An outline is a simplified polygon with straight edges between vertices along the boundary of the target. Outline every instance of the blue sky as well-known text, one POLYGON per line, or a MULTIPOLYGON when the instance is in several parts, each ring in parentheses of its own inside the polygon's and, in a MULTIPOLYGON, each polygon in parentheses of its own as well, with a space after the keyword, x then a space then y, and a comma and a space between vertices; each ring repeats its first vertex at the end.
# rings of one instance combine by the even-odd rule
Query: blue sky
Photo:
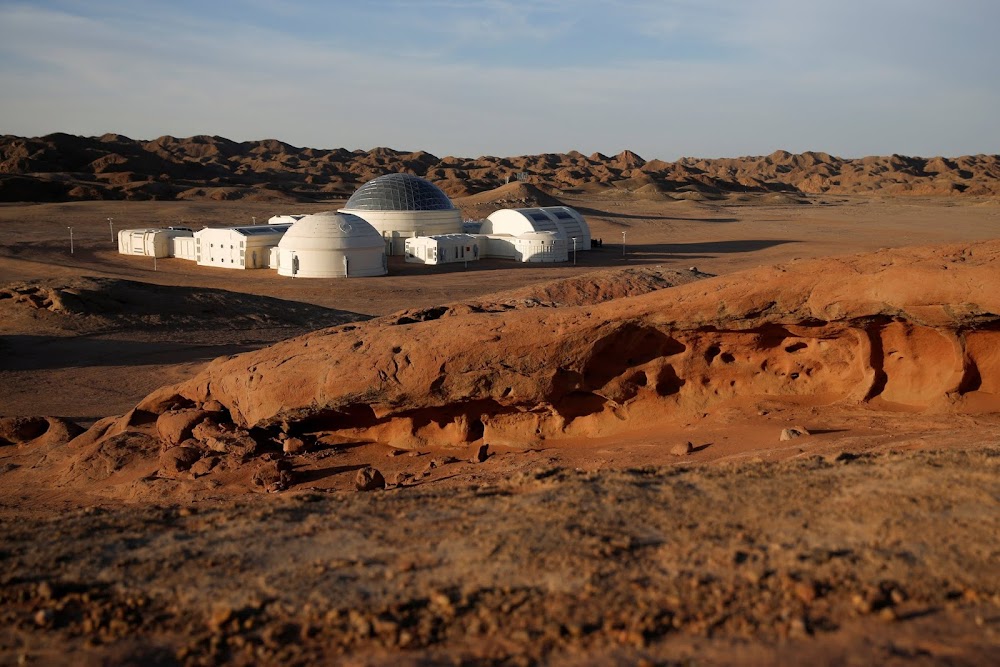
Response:
POLYGON ((846 157, 894 153, 929 156, 1000 152, 1000 39, 1000 3, 993 0, 468 0, 236 1, 0 0, 0 133, 35 136, 57 131, 88 135, 116 132, 146 140, 162 135, 218 134, 237 140, 276 138, 299 146, 427 150, 439 156, 513 155, 574 150, 612 154, 628 148, 649 159, 762 155, 778 149, 823 151, 846 157))

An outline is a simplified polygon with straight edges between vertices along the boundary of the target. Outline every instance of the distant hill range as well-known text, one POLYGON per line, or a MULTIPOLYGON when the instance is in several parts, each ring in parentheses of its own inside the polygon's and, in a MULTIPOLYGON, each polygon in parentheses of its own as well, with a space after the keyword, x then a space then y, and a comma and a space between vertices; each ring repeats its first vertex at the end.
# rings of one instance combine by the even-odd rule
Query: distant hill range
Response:
POLYGON ((406 172, 426 177, 455 198, 487 191, 519 179, 553 193, 618 189, 646 197, 700 197, 732 192, 807 194, 860 194, 993 196, 1000 194, 1000 155, 920 158, 897 155, 846 159, 815 152, 792 154, 781 150, 767 156, 715 159, 645 160, 629 150, 610 157, 597 153, 588 156, 575 152, 514 157, 440 158, 424 151, 404 152, 381 147, 368 151, 300 148, 275 140, 236 142, 218 136, 162 137, 148 142, 113 134, 90 138, 58 133, 36 138, 0 135, 0 201, 63 201, 104 199, 316 201, 347 197, 363 182, 388 172, 406 172))

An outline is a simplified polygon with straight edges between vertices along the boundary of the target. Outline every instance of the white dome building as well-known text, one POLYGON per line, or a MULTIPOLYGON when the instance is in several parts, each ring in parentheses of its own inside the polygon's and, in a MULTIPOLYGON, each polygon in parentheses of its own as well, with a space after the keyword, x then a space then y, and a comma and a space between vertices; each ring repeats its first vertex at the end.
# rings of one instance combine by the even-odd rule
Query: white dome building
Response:
POLYGON ((569 252, 573 252, 574 240, 577 251, 589 251, 591 247, 591 235, 588 224, 576 210, 565 206, 513 209, 501 209, 489 215, 480 228, 481 234, 519 236, 531 232, 555 232, 565 244, 569 252))
POLYGON ((463 233, 462 216, 442 190, 425 179, 409 174, 396 173, 378 177, 361 186, 340 211, 358 216, 372 225, 385 240, 386 253, 392 255, 404 255, 406 238, 463 233))
POLYGON ((384 241, 381 235, 369 224, 362 219, 349 214, 328 211, 302 217, 289 228, 277 246, 277 267, 279 275, 294 277, 327 278, 379 276, 387 273, 384 241))

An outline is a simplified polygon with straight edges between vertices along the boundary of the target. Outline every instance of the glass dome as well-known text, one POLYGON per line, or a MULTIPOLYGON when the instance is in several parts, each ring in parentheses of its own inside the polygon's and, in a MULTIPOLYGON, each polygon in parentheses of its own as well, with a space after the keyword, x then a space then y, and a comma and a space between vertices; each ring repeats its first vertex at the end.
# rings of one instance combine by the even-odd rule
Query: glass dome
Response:
POLYGON ((439 188, 425 179, 413 175, 396 173, 378 177, 362 185, 346 203, 343 210, 376 211, 418 211, 453 210, 454 206, 448 196, 439 188))

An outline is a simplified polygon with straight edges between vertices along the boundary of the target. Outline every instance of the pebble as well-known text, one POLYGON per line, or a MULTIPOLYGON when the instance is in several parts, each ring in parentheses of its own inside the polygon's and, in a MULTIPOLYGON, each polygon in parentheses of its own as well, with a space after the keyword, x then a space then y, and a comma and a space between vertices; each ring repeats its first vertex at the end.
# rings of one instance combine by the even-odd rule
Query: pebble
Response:
POLYGON ((673 446, 670 451, 670 454, 674 456, 685 456, 689 454, 693 451, 693 445, 690 441, 683 443, 679 443, 673 446))
POLYGON ((359 470, 355 479, 355 485, 358 491, 370 491, 384 489, 386 485, 385 479, 381 472, 372 467, 368 466, 359 470))
POLYGON ((794 426, 782 430, 779 439, 781 441, 788 441, 796 438, 810 435, 810 432, 805 428, 801 426, 794 426))
POLYGON ((305 443, 302 439, 295 437, 288 437, 283 442, 282 449, 285 454, 298 454, 303 452, 307 449, 305 443))

